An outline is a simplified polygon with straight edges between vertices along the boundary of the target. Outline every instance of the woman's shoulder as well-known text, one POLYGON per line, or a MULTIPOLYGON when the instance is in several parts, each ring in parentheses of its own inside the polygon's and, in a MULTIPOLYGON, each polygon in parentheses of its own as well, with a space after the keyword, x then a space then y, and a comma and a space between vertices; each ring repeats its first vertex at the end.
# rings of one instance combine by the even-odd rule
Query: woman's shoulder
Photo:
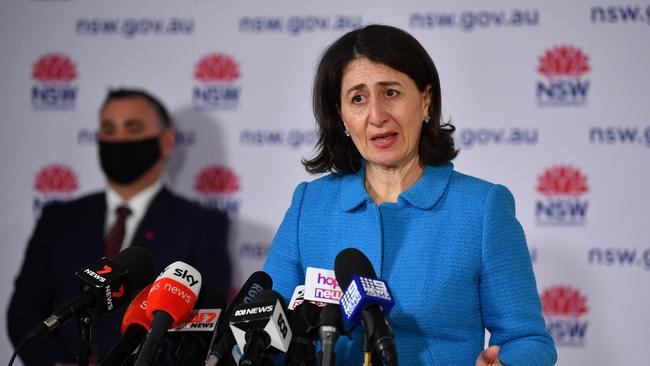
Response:
POLYGON ((487 180, 458 171, 454 169, 452 173, 451 179, 451 183, 462 187, 489 190, 496 184, 487 180))
POLYGON ((343 174, 330 173, 316 178, 310 181, 305 181, 300 184, 304 186, 304 190, 315 192, 321 191, 323 193, 331 191, 338 191, 341 183, 347 175, 343 174))
POLYGON ((449 190, 455 195, 459 195, 463 197, 463 199, 474 199, 482 201, 480 202, 486 201, 499 200, 511 201, 514 199, 512 194, 508 188, 502 184, 493 182, 454 170, 450 179, 449 190))
POLYGON ((340 191, 340 185, 345 175, 339 174, 328 174, 316 178, 310 181, 303 181, 297 185, 294 194, 298 194, 302 197, 307 196, 312 196, 321 197, 336 194, 340 191))

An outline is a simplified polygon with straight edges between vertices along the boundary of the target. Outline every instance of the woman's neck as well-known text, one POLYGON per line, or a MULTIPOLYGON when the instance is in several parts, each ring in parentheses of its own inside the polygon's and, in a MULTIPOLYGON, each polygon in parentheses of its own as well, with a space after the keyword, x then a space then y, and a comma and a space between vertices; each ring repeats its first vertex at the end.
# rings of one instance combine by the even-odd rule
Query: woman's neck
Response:
POLYGON ((370 163, 366 164, 365 179, 365 188, 375 203, 379 204, 387 202, 396 202, 400 194, 411 187, 423 174, 424 168, 418 159, 413 159, 408 163, 400 167, 384 167, 375 165, 370 163))

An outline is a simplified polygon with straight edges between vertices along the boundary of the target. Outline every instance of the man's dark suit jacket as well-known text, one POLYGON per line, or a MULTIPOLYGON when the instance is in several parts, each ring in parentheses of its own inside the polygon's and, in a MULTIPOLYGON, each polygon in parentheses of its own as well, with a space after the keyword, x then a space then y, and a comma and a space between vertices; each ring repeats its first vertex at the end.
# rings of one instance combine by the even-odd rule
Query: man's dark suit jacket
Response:
MULTIPOLYGON (((78 295, 79 290, 74 273, 104 256, 103 240, 106 210, 105 193, 98 193, 65 203, 52 204, 45 207, 28 245, 23 265, 15 282, 15 290, 8 310, 8 328, 10 337, 15 347, 30 329, 52 314, 53 310, 78 295)), ((156 276, 169 264, 178 261, 186 262, 200 271, 204 285, 208 283, 227 294, 230 289, 231 269, 227 249, 228 219, 223 213, 208 210, 177 196, 164 187, 152 201, 133 238, 131 245, 143 247, 150 251, 156 262, 156 276)), ((19 354, 26 365, 51 365, 55 362, 75 362, 79 349, 79 339, 76 320, 71 320, 53 331, 25 344, 19 354)), ((120 326, 126 305, 106 315, 94 317, 92 331, 93 352, 100 362, 120 337, 120 326)))

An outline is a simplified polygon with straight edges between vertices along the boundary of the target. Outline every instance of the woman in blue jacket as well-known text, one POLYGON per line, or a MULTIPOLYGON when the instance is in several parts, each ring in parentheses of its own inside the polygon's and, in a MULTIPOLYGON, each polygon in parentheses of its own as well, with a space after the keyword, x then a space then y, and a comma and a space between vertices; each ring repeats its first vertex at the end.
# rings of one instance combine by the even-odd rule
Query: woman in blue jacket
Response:
MULTIPOLYGON (((513 197, 505 187, 456 172, 450 162, 457 154, 452 137, 454 126, 441 123, 441 95, 439 78, 433 62, 419 42, 403 30, 383 25, 369 25, 346 34, 329 46, 322 56, 315 78, 313 93, 314 110, 319 132, 316 157, 303 162, 309 172, 330 174, 309 183, 302 182, 295 190, 291 205, 274 239, 264 268, 274 279, 274 287, 288 299, 297 285, 304 283, 306 266, 333 269, 335 257, 341 250, 352 246, 361 250, 370 260, 378 277, 388 284, 396 303, 389 317, 401 365, 553 365, 557 359, 554 344, 546 330, 524 234, 516 218, 513 197), (484 349, 484 331, 490 331, 490 348, 484 349)), ((351 340, 342 337, 336 346, 339 365, 361 365, 361 332, 355 332, 351 340)))

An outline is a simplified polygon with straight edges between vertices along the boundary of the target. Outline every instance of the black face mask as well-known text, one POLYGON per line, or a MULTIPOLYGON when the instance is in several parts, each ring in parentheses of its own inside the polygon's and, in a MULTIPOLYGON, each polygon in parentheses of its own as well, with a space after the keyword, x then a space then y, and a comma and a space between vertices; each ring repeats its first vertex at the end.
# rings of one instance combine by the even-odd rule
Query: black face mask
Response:
POLYGON ((158 136, 141 140, 122 142, 114 142, 98 141, 100 162, 102 169, 108 178, 120 184, 128 184, 133 182, 146 173, 159 159, 161 154, 160 151, 158 136))

